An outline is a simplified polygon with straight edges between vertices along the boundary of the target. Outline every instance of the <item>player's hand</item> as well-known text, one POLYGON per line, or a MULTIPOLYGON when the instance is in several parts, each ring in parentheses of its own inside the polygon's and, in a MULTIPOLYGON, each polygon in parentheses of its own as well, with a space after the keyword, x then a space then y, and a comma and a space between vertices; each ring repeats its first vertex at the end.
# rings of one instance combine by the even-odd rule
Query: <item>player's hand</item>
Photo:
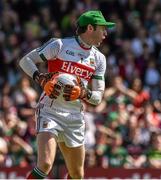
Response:
POLYGON ((59 74, 57 72, 47 73, 41 73, 37 71, 36 71, 33 76, 33 78, 42 88, 46 94, 47 95, 51 98, 57 99, 56 98, 59 96, 60 92, 59 92, 61 88, 61 87, 58 83, 57 85, 56 76, 57 75, 59 74))
POLYGON ((44 88, 44 91, 50 98, 55 99, 60 95, 60 92, 63 86, 61 86, 63 85, 59 83, 57 79, 58 74, 54 74, 50 80, 45 84, 43 90, 44 88))
POLYGON ((42 87, 42 89, 43 89, 46 83, 52 78, 54 74, 58 74, 56 72, 46 73, 41 73, 37 71, 33 74, 33 77, 34 81, 42 87))
POLYGON ((66 101, 73 101, 79 99, 83 99, 87 97, 88 90, 85 88, 83 83, 79 77, 77 77, 77 81, 74 83, 77 85, 68 85, 70 84, 65 85, 63 92, 63 96, 66 101))

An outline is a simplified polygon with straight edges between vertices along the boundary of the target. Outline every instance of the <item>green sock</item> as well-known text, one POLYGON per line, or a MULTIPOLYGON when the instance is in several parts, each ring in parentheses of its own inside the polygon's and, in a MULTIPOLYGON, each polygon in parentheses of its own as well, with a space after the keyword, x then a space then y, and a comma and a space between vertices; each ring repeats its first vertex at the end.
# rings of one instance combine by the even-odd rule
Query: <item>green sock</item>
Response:
POLYGON ((36 167, 31 171, 31 172, 28 177, 27 179, 44 179, 47 175, 39 169, 36 167))

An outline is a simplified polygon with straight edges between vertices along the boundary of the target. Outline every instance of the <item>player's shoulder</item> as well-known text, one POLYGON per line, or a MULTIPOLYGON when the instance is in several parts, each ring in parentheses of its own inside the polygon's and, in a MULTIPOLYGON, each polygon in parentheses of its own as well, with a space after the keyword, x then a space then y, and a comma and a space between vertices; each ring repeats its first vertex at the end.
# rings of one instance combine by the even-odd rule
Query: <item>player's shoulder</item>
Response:
POLYGON ((74 37, 66 37, 64 38, 52 38, 49 40, 44 44, 45 46, 48 45, 52 47, 52 46, 56 47, 55 46, 60 48, 65 45, 71 44, 72 42, 73 40, 74 42, 74 37))
POLYGON ((54 43, 62 44, 62 39, 60 38, 51 38, 51 40, 48 40, 54 43))
POLYGON ((75 41, 75 39, 72 35, 71 37, 65 37, 60 40, 64 43, 70 43, 75 41))
POLYGON ((61 41, 61 39, 59 38, 51 38, 44 43, 45 44, 49 44, 55 42, 61 41))
POLYGON ((46 48, 50 48, 54 46, 54 47, 57 46, 55 47, 59 47, 63 44, 62 43, 60 38, 51 38, 45 42, 39 47, 37 49, 38 53, 39 52, 45 49, 46 48))
POLYGON ((62 38, 58 38, 52 37, 54 38, 51 38, 44 43, 44 44, 57 43, 61 43, 66 41, 70 41, 74 40, 74 37, 68 37, 62 38))

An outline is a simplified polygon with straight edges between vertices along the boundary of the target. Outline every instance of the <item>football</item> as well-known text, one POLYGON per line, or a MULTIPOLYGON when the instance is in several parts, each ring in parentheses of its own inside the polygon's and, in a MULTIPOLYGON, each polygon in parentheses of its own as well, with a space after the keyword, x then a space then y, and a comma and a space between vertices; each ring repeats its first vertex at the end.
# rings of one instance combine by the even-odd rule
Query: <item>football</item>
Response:
POLYGON ((59 83, 63 86, 67 84, 74 85, 75 85, 76 77, 73 75, 65 73, 61 73, 52 78, 56 78, 59 83))
POLYGON ((64 73, 61 73, 53 75, 52 79, 57 81, 57 84, 61 86, 62 88, 60 90, 60 95, 58 96, 62 96, 63 92, 63 90, 64 86, 68 84, 71 85, 76 85, 77 79, 75 78, 77 77, 71 74, 64 73))

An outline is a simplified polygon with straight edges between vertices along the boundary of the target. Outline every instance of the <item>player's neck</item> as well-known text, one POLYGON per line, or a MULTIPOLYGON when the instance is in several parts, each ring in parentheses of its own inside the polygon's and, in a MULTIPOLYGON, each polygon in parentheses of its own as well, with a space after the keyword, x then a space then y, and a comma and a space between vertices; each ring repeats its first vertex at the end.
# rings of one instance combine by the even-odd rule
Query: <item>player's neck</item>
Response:
POLYGON ((90 45, 84 40, 83 36, 78 36, 78 40, 81 46, 83 46, 85 48, 89 49, 93 46, 91 45, 90 45))

